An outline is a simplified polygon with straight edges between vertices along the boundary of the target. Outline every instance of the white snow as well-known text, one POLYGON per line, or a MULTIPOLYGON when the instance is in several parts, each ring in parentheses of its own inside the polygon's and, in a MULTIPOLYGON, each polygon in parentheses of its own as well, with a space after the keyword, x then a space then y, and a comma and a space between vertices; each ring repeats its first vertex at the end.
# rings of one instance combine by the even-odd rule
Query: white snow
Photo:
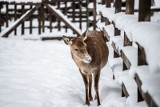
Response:
MULTIPOLYGON (((74 63, 71 57, 69 47, 61 41, 53 41, 43 42, 38 40, 34 41, 30 40, 25 40, 21 37, 14 37, 5 39, 0 38, 0 106, 3 107, 63 107, 88 107, 84 105, 85 99, 84 86, 82 78, 79 72, 77 67, 74 63)), ((99 107, 125 107, 125 98, 121 98, 121 90, 119 85, 112 80, 112 73, 110 68, 107 64, 106 66, 101 72, 100 87, 100 91, 101 101, 102 105, 99 107)), ((95 107, 97 103, 95 100, 91 102, 91 107, 95 107)), ((94 89, 93 92, 93 98, 94 96, 94 89)))

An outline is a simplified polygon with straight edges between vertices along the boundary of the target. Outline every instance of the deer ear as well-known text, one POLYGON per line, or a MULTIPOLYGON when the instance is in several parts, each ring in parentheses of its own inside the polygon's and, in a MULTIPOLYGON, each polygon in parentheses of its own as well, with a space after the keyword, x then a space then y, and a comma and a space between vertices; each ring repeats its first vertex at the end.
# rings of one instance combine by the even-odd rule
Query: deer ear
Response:
POLYGON ((72 41, 68 38, 65 36, 63 36, 63 40, 65 43, 66 44, 70 46, 71 44, 72 46, 72 41))
POLYGON ((84 42, 87 38, 88 32, 89 31, 88 28, 86 28, 88 29, 84 32, 83 37, 84 42))

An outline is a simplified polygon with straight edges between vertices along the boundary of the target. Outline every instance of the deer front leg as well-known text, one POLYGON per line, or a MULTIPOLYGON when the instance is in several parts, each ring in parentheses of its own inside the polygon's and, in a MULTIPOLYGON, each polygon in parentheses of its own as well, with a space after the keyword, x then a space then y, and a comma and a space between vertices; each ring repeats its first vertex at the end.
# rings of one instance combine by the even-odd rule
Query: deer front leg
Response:
POLYGON ((94 74, 94 84, 95 92, 96 94, 95 99, 97 99, 97 106, 101 105, 99 95, 99 82, 100 74, 100 70, 97 70, 94 74))
POLYGON ((92 101, 93 100, 92 95, 91 89, 92 87, 92 74, 91 74, 88 76, 89 80, 89 101, 92 101))
POLYGON ((84 83, 85 87, 85 91, 86 101, 86 105, 90 106, 88 105, 90 105, 89 99, 89 95, 88 97, 89 93, 89 83, 87 77, 87 75, 83 74, 80 70, 84 83))

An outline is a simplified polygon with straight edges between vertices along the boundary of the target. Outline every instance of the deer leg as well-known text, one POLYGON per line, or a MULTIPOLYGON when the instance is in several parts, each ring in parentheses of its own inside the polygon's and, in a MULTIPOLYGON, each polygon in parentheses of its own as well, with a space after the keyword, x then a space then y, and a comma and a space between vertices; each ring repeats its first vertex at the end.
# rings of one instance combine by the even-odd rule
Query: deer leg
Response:
POLYGON ((99 84, 100 72, 98 70, 94 75, 94 84, 95 92, 96 94, 95 99, 97 99, 97 106, 102 105, 100 104, 99 91, 99 84))
POLYGON ((86 75, 81 72, 82 77, 84 82, 85 88, 86 101, 86 105, 88 105, 89 106, 90 104, 89 99, 89 95, 88 97, 89 93, 88 94, 89 90, 89 83, 87 77, 87 75, 86 75))
POLYGON ((92 87, 92 74, 90 74, 89 77, 89 101, 92 101, 93 100, 92 95, 91 89, 92 87))

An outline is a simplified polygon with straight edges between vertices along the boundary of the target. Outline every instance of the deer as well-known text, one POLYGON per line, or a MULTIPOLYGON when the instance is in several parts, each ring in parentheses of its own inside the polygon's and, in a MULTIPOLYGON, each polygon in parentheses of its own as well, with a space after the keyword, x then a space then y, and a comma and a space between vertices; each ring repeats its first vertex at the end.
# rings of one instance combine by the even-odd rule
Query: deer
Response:
POLYGON ((101 105, 99 94, 99 85, 100 73, 101 69, 105 66, 108 60, 109 51, 106 43, 106 37, 105 37, 103 32, 101 31, 95 31, 97 30, 90 31, 87 29, 82 35, 72 38, 72 39, 67 37, 63 35, 63 40, 65 43, 66 44, 70 46, 70 49, 72 58, 77 66, 78 66, 80 73, 82 76, 84 82, 85 90, 85 100, 86 100, 85 104, 89 106, 91 101, 93 100, 91 89, 92 87, 92 77, 94 81, 95 96, 95 100, 97 100, 97 106, 101 105))

